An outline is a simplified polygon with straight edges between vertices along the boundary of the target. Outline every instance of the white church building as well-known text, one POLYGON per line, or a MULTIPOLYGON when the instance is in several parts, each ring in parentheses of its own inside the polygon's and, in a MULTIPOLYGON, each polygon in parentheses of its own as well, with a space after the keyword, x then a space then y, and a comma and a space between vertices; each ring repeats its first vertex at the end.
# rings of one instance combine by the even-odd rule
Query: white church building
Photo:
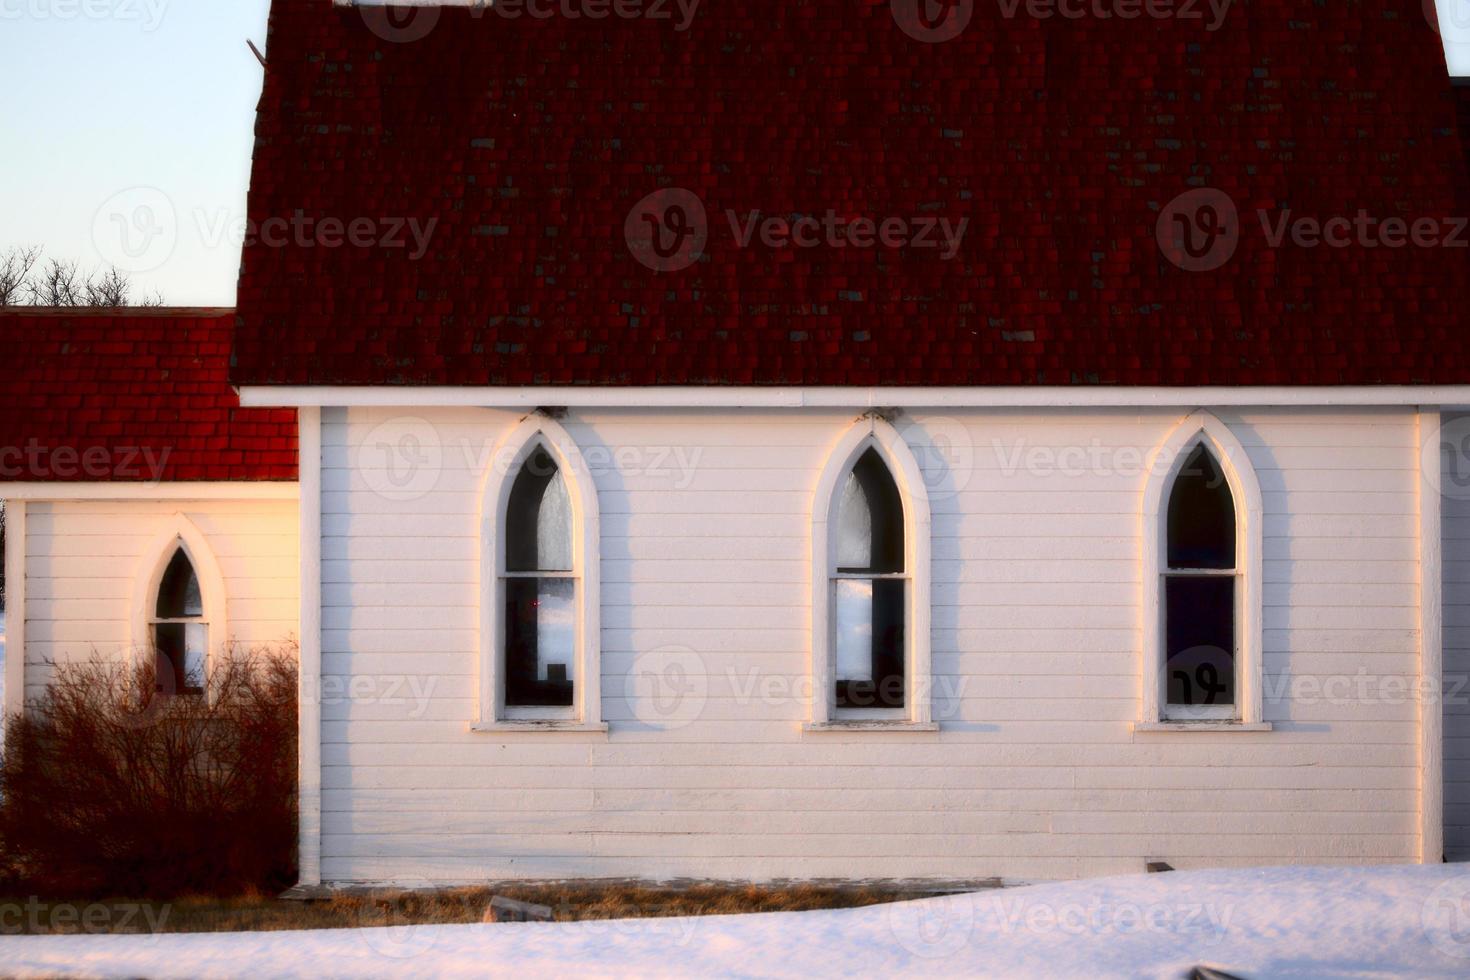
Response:
POLYGON ((188 689, 231 646, 298 645, 301 665, 301 873, 303 886, 579 878, 972 882, 1069 878, 1172 867, 1433 862, 1470 854, 1470 422, 1470 265, 1450 242, 1467 201, 1466 90, 1453 88, 1415 0, 1320 6, 1262 0, 1212 33, 1183 21, 1078 26, 1007 18, 983 5, 955 37, 925 39, 888 9, 806 0, 778 15, 711 3, 684 32, 652 19, 569 24, 434 6, 408 27, 350 5, 282 0, 273 12, 249 209, 263 235, 247 244, 235 310, 0 311, 0 347, 20 381, 0 390, 0 498, 6 502, 6 710, 19 712, 68 658, 152 656, 188 689), (1360 237, 1359 209, 1406 226, 1406 244, 1303 245, 1295 220, 1360 237))

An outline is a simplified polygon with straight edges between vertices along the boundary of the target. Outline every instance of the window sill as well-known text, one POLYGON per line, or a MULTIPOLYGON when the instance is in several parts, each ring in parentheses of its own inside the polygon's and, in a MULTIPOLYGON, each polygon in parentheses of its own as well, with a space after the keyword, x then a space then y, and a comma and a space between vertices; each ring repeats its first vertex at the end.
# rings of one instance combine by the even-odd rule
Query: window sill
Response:
POLYGON ((520 719, 473 724, 469 729, 472 733, 487 734, 514 733, 598 734, 608 734, 609 726, 605 723, 586 723, 575 721, 550 719, 544 720, 520 719))
POLYGON ((905 720, 856 719, 847 721, 810 722, 803 724, 802 730, 804 734, 885 732, 902 734, 913 733, 936 733, 940 730, 938 723, 932 722, 922 723, 905 720))
POLYGON ((1268 732, 1273 731, 1273 724, 1269 722, 1249 723, 1220 720, 1205 720, 1203 721, 1171 721, 1134 723, 1132 730, 1136 733, 1177 732, 1253 733, 1268 732))

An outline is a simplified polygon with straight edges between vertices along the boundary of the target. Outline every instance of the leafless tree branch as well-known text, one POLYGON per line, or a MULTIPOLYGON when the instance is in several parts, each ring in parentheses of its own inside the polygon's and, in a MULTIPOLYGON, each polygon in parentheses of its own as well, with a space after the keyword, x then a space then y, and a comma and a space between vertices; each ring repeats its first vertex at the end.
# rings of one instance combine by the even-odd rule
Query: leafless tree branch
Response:
POLYGON ((21 304, 29 294, 28 281, 36 264, 40 258, 42 251, 38 246, 13 247, 0 254, 0 306, 21 304))
POLYGON ((99 307, 117 308, 127 306, 130 284, 115 267, 86 280, 83 285, 86 306, 99 307))
POLYGON ((32 276, 28 283, 32 304, 40 306, 74 307, 83 305, 85 294, 85 280, 81 278, 76 261, 68 263, 55 259, 48 259, 44 269, 32 276))
POLYGON ((160 307, 164 305, 163 295, 157 291, 136 302, 130 302, 134 285, 124 273, 113 267, 90 274, 83 273, 76 262, 47 259, 42 266, 43 249, 35 246, 10 248, 0 253, 0 306, 21 305, 112 308, 137 307, 160 307))

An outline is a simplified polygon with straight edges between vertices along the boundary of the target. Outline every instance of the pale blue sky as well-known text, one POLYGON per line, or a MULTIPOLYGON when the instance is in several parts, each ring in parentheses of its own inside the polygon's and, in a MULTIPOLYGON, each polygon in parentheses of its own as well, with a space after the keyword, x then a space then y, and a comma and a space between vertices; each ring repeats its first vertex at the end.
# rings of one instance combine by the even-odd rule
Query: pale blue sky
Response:
POLYGON ((141 257, 134 278, 140 285, 161 290, 167 303, 179 305, 232 305, 240 248, 226 236, 211 242, 223 216, 243 221, 255 115, 263 74, 245 39, 264 47, 268 0, 85 0, 0 0, 0 173, 5 219, 0 245, 41 244, 55 257, 79 260, 84 267, 100 266, 112 245, 104 234, 102 251, 93 240, 94 215, 114 195, 139 186, 159 188, 171 201, 177 216, 177 243, 172 252, 141 257), (82 13, 89 3, 109 16, 89 18, 82 13))
MULTIPOLYGON (((0 0, 0 148, 0 185, 4 190, 4 223, 0 245, 41 244, 55 257, 79 260, 87 268, 117 263, 147 290, 157 289, 173 305, 231 305, 234 301, 256 104, 263 72, 244 42, 248 37, 263 47, 268 0, 0 0), (173 228, 176 232, 143 237, 144 227, 125 240, 118 215, 157 214, 154 228, 173 228)), ((1453 73, 1470 75, 1470 0, 1439 0, 1453 73)))

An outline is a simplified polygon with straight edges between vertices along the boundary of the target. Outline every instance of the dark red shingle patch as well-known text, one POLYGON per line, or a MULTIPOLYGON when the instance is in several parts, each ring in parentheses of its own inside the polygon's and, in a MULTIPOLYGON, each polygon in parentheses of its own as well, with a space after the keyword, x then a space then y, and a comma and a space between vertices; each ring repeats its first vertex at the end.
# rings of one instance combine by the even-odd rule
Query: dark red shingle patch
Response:
POLYGON ((0 482, 293 481, 297 478, 297 430, 295 410, 242 409, 227 376, 235 317, 234 310, 148 310, 100 311, 0 307, 0 482))

